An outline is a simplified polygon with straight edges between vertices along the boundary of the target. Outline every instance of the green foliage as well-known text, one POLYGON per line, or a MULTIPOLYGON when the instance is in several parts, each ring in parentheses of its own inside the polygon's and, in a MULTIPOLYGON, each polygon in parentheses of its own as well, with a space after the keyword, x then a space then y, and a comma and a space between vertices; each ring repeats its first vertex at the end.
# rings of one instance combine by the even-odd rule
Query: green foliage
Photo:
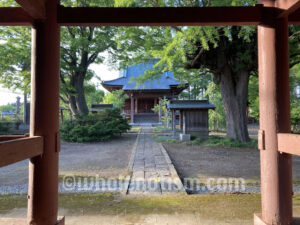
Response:
MULTIPOLYGON (((256 27, 252 26, 235 27, 227 26, 216 27, 208 26, 174 26, 170 27, 147 27, 121 28, 116 35, 118 54, 113 55, 126 64, 136 64, 151 59, 156 58, 160 60, 154 65, 154 70, 148 71, 142 76, 137 79, 138 83, 144 83, 146 80, 159 78, 160 74, 166 71, 173 71, 176 78, 180 80, 183 84, 189 82, 191 87, 189 97, 191 99, 200 98, 199 94, 202 89, 206 90, 208 84, 211 80, 212 75, 216 84, 220 84, 222 76, 226 70, 231 79, 223 79, 221 84, 230 85, 236 90, 238 85, 248 84, 247 80, 240 82, 235 82, 241 73, 249 73, 257 68, 256 27)), ((242 1, 244 0, 210 1, 178 1, 174 0, 166 1, 138 1, 132 0, 131 5, 126 1, 122 1, 128 6, 178 6, 182 7, 189 6, 196 6, 243 5, 252 4, 255 0, 242 1)), ((211 127, 218 129, 225 126, 225 114, 222 106, 210 114, 213 119, 211 127)), ((235 96, 244 104, 247 100, 247 94, 235 96)), ((219 98, 213 97, 216 102, 223 106, 220 95, 219 98)), ((245 125, 245 120, 241 119, 238 123, 245 125)), ((237 140, 245 135, 236 134, 237 140)), ((241 126, 233 123, 227 123, 230 125, 241 126)), ((222 93, 223 96, 228 96, 229 93, 222 93)), ((244 106, 241 110, 247 110, 244 106)), ((232 113, 229 109, 227 113, 232 113)))
POLYGON ((258 77, 256 76, 250 76, 249 81, 249 97, 248 97, 250 112, 250 116, 256 119, 257 120, 259 120, 259 105, 258 82, 258 77))
MULTIPOLYGON (((154 79, 160 76, 161 72, 168 71, 173 71, 176 77, 184 83, 189 82, 192 90, 197 92, 197 90, 206 89, 205 84, 198 84, 200 80, 211 82, 203 77, 208 71, 213 75, 215 84, 220 84, 231 85, 234 90, 236 98, 232 98, 233 101, 240 101, 242 106, 240 110, 246 111, 247 94, 241 95, 236 94, 239 86, 248 84, 248 79, 238 82, 240 74, 247 74, 249 76, 257 72, 257 35, 255 26, 227 26, 211 27, 213 26, 201 27, 174 26, 170 27, 144 27, 122 28, 118 31, 116 40, 119 54, 113 55, 126 64, 134 64, 158 57, 159 60, 154 67, 156 71, 147 71, 144 76, 138 78, 138 82, 142 84, 145 80, 154 79), (231 79, 222 79, 226 70, 231 79)), ((215 0, 211 1, 203 0, 174 0, 158 1, 146 0, 142 1, 136 0, 116 0, 117 6, 134 7, 156 7, 215 6, 244 6, 256 4, 257 0, 215 0)), ((299 35, 297 35, 299 28, 291 25, 290 30, 291 34, 289 39, 293 41, 291 52, 291 66, 299 61, 299 35)), ((258 100, 254 89, 251 95, 251 101, 250 105, 253 116, 257 118, 258 114, 258 100)), ((213 126, 218 127, 224 126, 224 116, 220 112, 211 114, 215 120, 213 126)), ((184 94, 180 97, 193 99, 197 97, 197 93, 189 93, 189 95, 184 94)), ((246 126, 244 118, 237 122, 230 121, 229 126, 240 126, 232 123, 240 123, 246 126)), ((225 89, 221 89, 223 97, 229 96, 225 89)), ((224 101, 227 105, 225 107, 230 109, 228 101, 224 101)), ((232 114, 231 109, 225 113, 232 114)), ((236 135, 237 139, 244 135, 236 135)))
POLYGON ((170 117, 169 112, 167 108, 168 101, 169 103, 168 99, 161 99, 161 103, 156 105, 156 106, 153 107, 155 108, 152 108, 153 111, 157 113, 159 113, 160 109, 160 105, 161 107, 161 111, 162 115, 161 116, 161 120, 165 127, 168 126, 169 121, 171 120, 171 115, 170 117))
POLYGON ((253 5, 257 3, 257 1, 255 0, 142 0, 144 1, 138 0, 115 0, 115 6, 118 7, 171 7, 173 6, 178 7, 191 6, 195 7, 208 6, 238 6, 253 5))
POLYGON ((300 26, 295 26, 291 25, 290 27, 289 25, 289 40, 290 58, 290 67, 295 75, 299 77, 300 72, 299 68, 300 68, 300 30, 300 26))
POLYGON ((153 129, 154 133, 166 133, 164 132, 168 131, 166 132, 171 131, 172 128, 171 127, 167 128, 164 126, 155 126, 153 129))
POLYGON ((242 142, 225 137, 213 136, 211 136, 207 139, 203 139, 195 137, 193 137, 191 142, 189 143, 192 144, 204 146, 213 146, 232 147, 257 147, 257 140, 251 139, 251 141, 249 142, 242 142))
MULTIPOLYGON (((28 94, 30 90, 30 69, 31 61, 30 63, 31 49, 31 33, 29 27, 18 27, 12 26, 8 27, 2 26, 0 29, 0 84, 7 88, 14 90, 18 89, 23 91, 28 94)), ((16 2, 12 0, 2 0, 0 3, 0 7, 6 7, 17 6, 16 2)))
POLYGON ((291 102, 291 120, 292 130, 295 132, 299 133, 300 131, 300 99, 298 99, 291 102))
MULTIPOLYGON (((115 27, 61 27, 61 71, 60 76, 61 82, 60 89, 60 96, 65 105, 72 105, 73 113, 87 113, 87 108, 84 93, 85 86, 95 75, 88 67, 94 63, 98 64, 103 62, 104 58, 98 54, 107 51, 113 51, 115 45, 114 38, 114 33, 115 27), (80 100, 76 97, 81 96, 80 100)), ((28 27, 0 27, 0 82, 5 87, 12 89, 19 89, 29 94, 30 88, 30 67, 31 29, 28 27)), ((74 1, 69 0, 62 0, 61 4, 72 7, 83 6, 101 6, 105 7, 114 5, 114 0, 109 0, 104 1, 92 0, 87 1, 83 0, 74 1)), ((0 1, 0 7, 15 5, 15 1, 9 0, 0 1)), ((95 96, 91 96, 93 99, 95 96)))
POLYGON ((28 94, 30 90, 30 52, 31 45, 30 44, 31 36, 30 32, 30 28, 22 27, 0 27, 0 83, 5 87, 14 90, 18 89, 23 91, 28 94))
POLYGON ((226 118, 221 94, 219 88, 215 83, 211 82, 212 83, 209 83, 206 93, 206 94, 209 98, 210 102, 214 104, 216 107, 216 109, 214 110, 210 110, 209 113, 209 128, 212 130, 221 130, 225 128, 226 128, 226 118))
POLYGON ((15 112, 16 112, 16 105, 14 104, 15 105, 11 104, 6 104, 8 105, 1 105, 0 108, 0 114, 1 112, 1 111, 10 112, 10 111, 15 112))
POLYGON ((102 103, 105 95, 104 91, 99 89, 96 89, 96 86, 93 84, 86 84, 85 87, 85 94, 88 107, 89 106, 91 106, 91 104, 98 104, 102 103))
POLYGON ((127 119, 122 117, 118 109, 114 109, 112 110, 105 110, 101 111, 96 114, 86 115, 76 115, 73 121, 68 121, 63 123, 61 130, 61 136, 62 140, 72 142, 96 142, 105 141, 111 139, 116 136, 128 131, 131 127, 128 123, 127 119))
POLYGON ((12 125, 13 124, 6 122, 2 122, 1 120, 0 125, 0 134, 7 134, 12 125))
POLYGON ((155 137, 155 140, 158 142, 165 143, 169 143, 173 144, 180 143, 180 141, 176 139, 172 139, 167 137, 157 137, 159 136, 155 137))
POLYGON ((117 90, 115 91, 114 91, 105 95, 103 102, 107 104, 113 104, 116 109, 122 110, 124 108, 126 99, 127 99, 130 97, 126 94, 124 94, 123 90, 117 90))

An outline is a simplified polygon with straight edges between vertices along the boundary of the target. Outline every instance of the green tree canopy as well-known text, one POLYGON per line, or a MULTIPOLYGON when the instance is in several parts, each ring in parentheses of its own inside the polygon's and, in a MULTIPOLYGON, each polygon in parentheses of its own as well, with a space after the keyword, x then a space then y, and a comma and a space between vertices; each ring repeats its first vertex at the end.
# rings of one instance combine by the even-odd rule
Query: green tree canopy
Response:
MULTIPOLYGON (((192 85, 195 83, 201 83, 205 86, 205 75, 210 72, 213 76, 213 80, 219 87, 221 94, 226 117, 227 136, 242 141, 249 141, 249 136, 247 126, 248 89, 249 77, 257 72, 257 35, 255 26, 222 26, 214 27, 210 26, 198 27, 174 26, 172 27, 142 27, 125 28, 118 30, 118 53, 114 57, 129 64, 136 64, 152 58, 160 58, 159 62, 155 65, 155 69, 160 72, 149 71, 143 76, 137 80, 141 83, 148 79, 153 79, 161 73, 169 70, 174 71, 176 77, 184 82, 187 81, 192 85)), ((231 0, 221 1, 217 0, 213 1, 198 0, 194 1, 178 1, 174 0, 156 1, 116 0, 116 6, 198 6, 243 6, 256 4, 256 0, 231 0)))
POLYGON ((117 90, 110 93, 107 93, 104 98, 104 103, 109 104, 113 104, 115 108, 121 109, 120 110, 124 108, 125 104, 125 100, 129 98, 130 97, 126 94, 124 94, 123 90, 117 90))
MULTIPOLYGON (((91 64, 96 63, 96 64, 103 63, 104 58, 100 56, 100 53, 113 51, 115 44, 114 39, 115 27, 61 27, 61 49, 60 96, 61 100, 70 107, 71 111, 75 114, 88 114, 86 94, 94 95, 91 90, 90 81, 96 75, 89 68, 91 64)), ((11 89, 20 89, 27 93, 30 91, 30 54, 31 30, 27 27, 0 27, 0 83, 11 89)), ((66 0, 62 0, 61 3, 66 6, 113 6, 114 2, 113 0, 104 1, 100 2, 96 0, 91 0, 87 1, 83 0, 74 1, 66 0)), ((9 6, 15 3, 11 0, 0 1, 0 6, 9 6)), ((98 90, 98 96, 102 94, 98 90)))

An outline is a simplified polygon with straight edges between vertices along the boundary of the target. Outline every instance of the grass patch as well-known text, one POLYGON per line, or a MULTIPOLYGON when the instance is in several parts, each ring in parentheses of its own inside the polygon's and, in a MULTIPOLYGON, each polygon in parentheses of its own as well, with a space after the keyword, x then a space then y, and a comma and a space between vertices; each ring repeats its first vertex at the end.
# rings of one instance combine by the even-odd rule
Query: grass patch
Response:
MULTIPOLYGON (((182 214, 197 214, 200 218, 217 222, 237 220, 242 221, 252 221, 253 213, 261 211, 261 202, 260 194, 222 194, 200 195, 176 196, 172 196, 164 197, 160 196, 154 197, 142 197, 136 198, 130 197, 123 197, 117 194, 103 193, 99 194, 59 194, 59 208, 67 210, 66 216, 95 215, 106 215, 110 216, 121 215, 134 215, 161 214, 167 214, 171 215, 175 213, 182 214)), ((5 214, 16 208, 27 208, 27 195, 0 195, 0 214, 5 214)), ((296 193, 293 198, 294 215, 299 215, 300 209, 300 193, 296 193)))
POLYGON ((153 132, 157 133, 161 133, 170 131, 173 129, 170 127, 160 126, 156 126, 153 128, 153 132))
POLYGON ((136 126, 132 126, 130 130, 130 132, 132 132, 136 133, 140 132, 141 128, 142 127, 136 126))
POLYGON ((156 142, 165 143, 182 143, 178 140, 173 138, 170 138, 170 136, 159 136, 159 135, 155 133, 151 136, 155 139, 156 142))
POLYGON ((250 142, 243 142, 237 141, 227 137, 213 136, 211 136, 207 139, 200 138, 193 136, 191 137, 191 141, 187 142, 182 142, 177 139, 170 138, 166 136, 167 137, 163 137, 156 135, 158 134, 154 134, 153 136, 157 142, 166 143, 174 143, 172 144, 180 143, 184 143, 190 145, 210 146, 233 147, 231 148, 251 147, 256 148, 258 144, 256 139, 251 139, 250 142))
POLYGON ((26 208, 27 206, 27 195, 23 194, 6 195, 4 194, 5 195, 0 195, 0 214, 2 214, 7 213, 15 208, 26 208))
MULTIPOLYGON (((60 194, 59 199, 59 207, 68 210, 68 213, 72 215, 78 215, 78 213, 88 215, 102 214, 107 215, 132 214, 136 215, 159 214, 188 213, 197 213, 206 218, 206 219, 210 219, 223 221, 234 218, 243 220, 248 219, 252 219, 254 212, 260 212, 260 194, 245 194, 237 195, 227 194, 201 195, 157 197, 146 197, 134 198, 122 197, 116 194, 60 194)), ((7 212, 15 208, 25 208, 27 204, 26 195, 19 196, 13 195, 2 195, 0 198, 0 205, 1 213, 7 212)), ((300 202, 300 197, 298 201, 300 202)))
POLYGON ((193 137, 191 138, 191 142, 187 144, 191 144, 205 146, 213 146, 232 147, 257 147, 257 140, 253 139, 250 140, 250 142, 243 142, 237 141, 227 137, 213 136, 211 136, 207 139, 202 139, 197 137, 193 137))
POLYGON ((157 137, 154 139, 158 142, 163 143, 174 143, 172 144, 176 143, 180 143, 180 141, 176 139, 174 139, 163 137, 157 137))

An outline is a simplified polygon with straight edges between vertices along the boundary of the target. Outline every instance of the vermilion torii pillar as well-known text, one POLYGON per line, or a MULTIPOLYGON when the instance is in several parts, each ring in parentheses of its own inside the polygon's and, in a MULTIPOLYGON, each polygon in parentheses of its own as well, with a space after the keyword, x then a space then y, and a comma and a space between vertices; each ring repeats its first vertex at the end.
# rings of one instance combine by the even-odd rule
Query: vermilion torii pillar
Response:
POLYGON ((55 0, 47 0, 45 5, 46 9, 46 19, 35 23, 32 29, 32 82, 31 119, 30 136, 44 136, 44 151, 42 155, 31 159, 29 166, 28 220, 28 224, 41 225, 53 225, 57 224, 58 201, 58 171, 59 139, 59 65, 60 54, 59 52, 60 46, 60 29, 56 21, 57 16, 56 11, 59 1, 55 0))
MULTIPOLYGON (((290 133, 290 107, 289 84, 289 60, 288 37, 288 22, 286 17, 281 19, 275 19, 268 24, 262 24, 258 26, 258 44, 259 66, 259 88, 260 110, 260 125, 259 144, 261 160, 261 183, 262 205, 262 214, 260 224, 256 217, 255 224, 287 225, 292 223, 292 174, 291 155, 278 153, 278 146, 277 133, 290 133)), ((276 1, 264 0, 261 2, 266 6, 276 6, 276 1)))

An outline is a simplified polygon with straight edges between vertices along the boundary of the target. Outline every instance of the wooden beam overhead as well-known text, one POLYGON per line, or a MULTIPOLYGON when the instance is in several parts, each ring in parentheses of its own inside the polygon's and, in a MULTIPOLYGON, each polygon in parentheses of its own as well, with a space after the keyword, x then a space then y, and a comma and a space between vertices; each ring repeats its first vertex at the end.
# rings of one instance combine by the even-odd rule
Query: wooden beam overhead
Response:
POLYGON ((297 1, 297 2, 292 5, 292 6, 284 11, 280 14, 279 14, 278 18, 282 18, 286 17, 290 15, 296 11, 300 8, 300 0, 297 1))
POLYGON ((33 18, 28 15, 23 9, 19 7, 11 8, 4 7, 0 7, 0 26, 31 26, 31 25, 33 22, 33 18))
POLYGON ((45 3, 44 0, 16 0, 16 1, 31 17, 35 19, 45 19, 46 17, 45 3))
MULTIPOLYGON (((268 20, 272 23, 275 15, 282 15, 286 11, 270 7, 263 7, 259 5, 252 7, 223 7, 173 8, 90 8, 70 8, 59 6, 58 9, 58 21, 59 25, 72 26, 84 25, 89 26, 162 26, 188 25, 192 26, 203 25, 257 25, 264 21, 268 20)), ((0 26, 32 26, 34 19, 20 7, 10 8, 3 7, 5 8, 0 8, 0 26)), ((300 24, 300 10, 293 8, 288 17, 290 24, 300 24)))
POLYGON ((223 25, 258 25, 262 19, 262 5, 255 5, 257 6, 243 7, 195 7, 173 8, 169 7, 153 8, 102 8, 80 7, 75 8, 59 6, 58 11, 58 24, 66 26, 183 26, 216 25, 214 26, 223 25))
POLYGON ((289 15, 288 19, 290 24, 299 25, 300 25, 300 9, 297 10, 291 14, 289 15))
POLYGON ((43 152, 43 137, 27 137, 29 138, 24 138, 13 140, 8 141, 0 142, 0 168, 17 162, 37 156, 42 154, 43 152))
MULTIPOLYGON (((276 1, 275 6, 275 7, 286 10, 292 7, 300 1, 298 0, 275 0, 276 1)), ((270 0, 273 1, 274 1, 274 0, 270 0)))

